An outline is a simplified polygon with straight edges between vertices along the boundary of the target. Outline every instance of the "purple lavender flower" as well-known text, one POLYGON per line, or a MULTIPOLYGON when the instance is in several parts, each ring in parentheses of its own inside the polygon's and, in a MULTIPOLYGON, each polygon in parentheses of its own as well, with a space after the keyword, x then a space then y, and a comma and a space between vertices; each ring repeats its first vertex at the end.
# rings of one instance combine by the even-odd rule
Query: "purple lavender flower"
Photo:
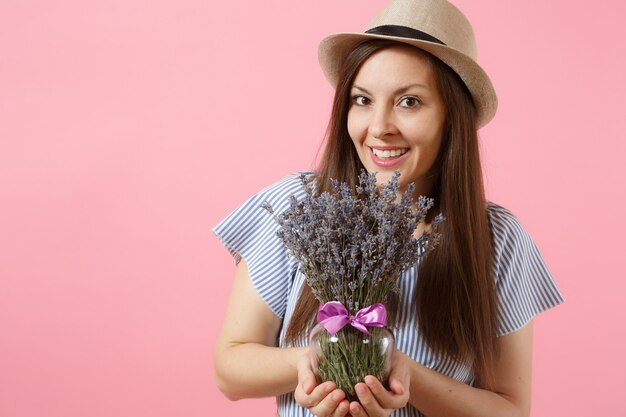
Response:
POLYGON ((444 218, 436 215, 428 230, 420 236, 414 236, 416 229, 433 205, 432 199, 421 196, 414 200, 412 195, 415 189, 414 184, 409 184, 406 191, 400 195, 398 179, 401 173, 397 172, 383 187, 377 187, 375 174, 363 170, 359 176, 359 183, 353 190, 349 185, 331 179, 331 192, 317 193, 314 180, 302 174, 301 179, 306 194, 303 199, 290 198, 290 208, 277 215, 268 203, 262 205, 272 214, 279 225, 278 235, 298 262, 315 296, 320 302, 339 301, 346 304, 351 314, 355 314, 359 307, 386 302, 391 292, 397 291, 397 280, 402 271, 414 265, 437 245, 439 237, 437 228, 444 218))

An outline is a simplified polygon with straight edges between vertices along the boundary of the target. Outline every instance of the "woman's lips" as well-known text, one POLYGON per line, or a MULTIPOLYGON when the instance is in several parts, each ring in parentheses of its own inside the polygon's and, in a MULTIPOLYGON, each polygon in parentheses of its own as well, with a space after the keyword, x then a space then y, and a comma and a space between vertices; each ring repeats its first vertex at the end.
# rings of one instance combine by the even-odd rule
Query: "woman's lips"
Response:
POLYGON ((408 153, 408 148, 386 147, 378 147, 374 148, 370 147, 370 153, 372 160, 374 164, 381 167, 386 168, 392 167, 399 163, 405 158, 408 153))

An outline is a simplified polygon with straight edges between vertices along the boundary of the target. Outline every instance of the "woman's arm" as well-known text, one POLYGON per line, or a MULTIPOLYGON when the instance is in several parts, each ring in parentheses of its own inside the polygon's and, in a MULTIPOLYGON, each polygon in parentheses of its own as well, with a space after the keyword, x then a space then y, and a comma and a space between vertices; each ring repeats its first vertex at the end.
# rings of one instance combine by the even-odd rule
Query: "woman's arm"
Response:
POLYGON ((294 390, 297 383, 297 358, 305 352, 306 348, 294 348, 284 349, 276 347, 281 319, 273 313, 259 295, 250 280, 246 262, 242 259, 238 264, 232 290, 222 328, 214 352, 215 379, 220 390, 231 400, 254 397, 262 397, 279 395, 294 390))
MULTIPOLYGON (((517 331, 499 338, 500 351, 495 370, 495 384, 492 391, 469 386, 425 367, 417 363, 399 351, 395 359, 395 369, 390 376, 390 382, 409 381, 409 402, 428 417, 454 416, 459 417, 527 417, 530 413, 532 342, 532 322, 517 331)), ((371 417, 389 415, 389 409, 397 407, 397 396, 387 390, 373 377, 367 377, 365 383, 357 390, 362 406, 355 402, 350 404, 350 411, 353 417, 371 417)))
POLYGON ((348 405, 344 393, 336 388, 334 383, 326 382, 316 386, 315 377, 306 378, 301 373, 299 386, 297 364, 308 363, 308 348, 277 348, 277 340, 281 323, 281 319, 275 315, 261 298, 252 284, 249 276, 246 262, 242 259, 238 265, 234 283, 222 329, 214 353, 214 362, 216 382, 221 391, 231 400, 246 398, 274 396, 293 391, 298 387, 295 394, 300 403, 309 408, 314 414, 328 416, 342 403, 343 412, 333 414, 339 417, 347 413, 348 405))
POLYGON ((471 387, 437 373, 425 367, 413 362, 410 389, 410 402, 417 408, 430 417, 454 415, 458 417, 475 416, 488 417, 492 416, 503 417, 526 417, 530 415, 531 392, 532 346, 532 337, 533 331, 531 322, 518 331, 499 338, 499 354, 495 369, 495 383, 492 391, 471 387))

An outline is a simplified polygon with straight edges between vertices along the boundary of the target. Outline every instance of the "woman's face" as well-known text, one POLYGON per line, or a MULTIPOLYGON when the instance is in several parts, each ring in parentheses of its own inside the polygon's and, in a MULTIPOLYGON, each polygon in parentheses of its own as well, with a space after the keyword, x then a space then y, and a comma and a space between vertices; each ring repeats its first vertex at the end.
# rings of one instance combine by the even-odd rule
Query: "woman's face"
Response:
POLYGON ((442 139, 445 117, 444 103, 438 90, 430 61, 423 55, 409 47, 398 46, 378 51, 368 58, 362 65, 356 76, 350 92, 351 102, 348 114, 348 131, 362 163, 369 172, 377 172, 378 181, 385 184, 397 169, 401 172, 400 185, 403 190, 409 182, 415 182, 417 194, 428 194, 432 185, 432 179, 428 178, 428 173, 437 157, 442 139))

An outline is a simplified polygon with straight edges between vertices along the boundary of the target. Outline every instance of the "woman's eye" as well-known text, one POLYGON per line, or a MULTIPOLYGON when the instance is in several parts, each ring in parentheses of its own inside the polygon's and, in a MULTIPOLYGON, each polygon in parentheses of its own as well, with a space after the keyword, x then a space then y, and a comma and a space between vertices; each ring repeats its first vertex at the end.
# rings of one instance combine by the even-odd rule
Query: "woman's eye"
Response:
POLYGON ((400 102, 400 106, 406 108, 411 108, 415 107, 420 104, 419 98, 410 96, 408 97, 404 97, 400 102))
POLYGON ((370 102, 370 101, 367 97, 361 96, 355 96, 352 98, 354 103, 359 106, 364 106, 369 104, 370 102))

